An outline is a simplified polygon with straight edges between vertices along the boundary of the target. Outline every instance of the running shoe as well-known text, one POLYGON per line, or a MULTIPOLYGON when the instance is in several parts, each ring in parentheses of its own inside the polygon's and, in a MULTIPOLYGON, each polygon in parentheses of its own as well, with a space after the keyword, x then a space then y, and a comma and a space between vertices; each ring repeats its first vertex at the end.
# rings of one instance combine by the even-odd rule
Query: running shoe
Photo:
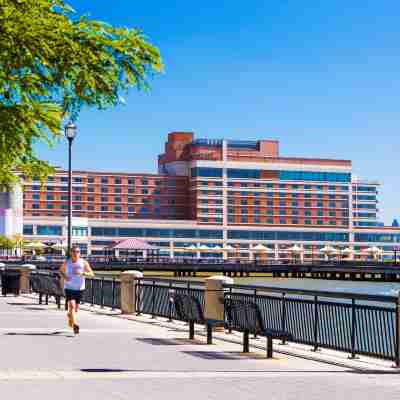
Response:
POLYGON ((79 334, 79 326, 75 324, 74 326, 73 324, 73 328, 74 334, 77 334, 75 335, 79 334))

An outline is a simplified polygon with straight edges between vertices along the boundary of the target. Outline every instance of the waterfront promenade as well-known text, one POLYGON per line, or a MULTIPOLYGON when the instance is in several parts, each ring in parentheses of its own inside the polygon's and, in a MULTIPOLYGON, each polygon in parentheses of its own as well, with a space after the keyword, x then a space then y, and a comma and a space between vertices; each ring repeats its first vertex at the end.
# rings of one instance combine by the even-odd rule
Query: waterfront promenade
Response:
MULTIPOLYGON (((75 398, 99 399, 216 399, 220 398, 245 399, 267 398, 272 399, 308 399, 367 398, 398 399, 400 391, 398 370, 391 368, 391 363, 367 359, 352 361, 347 359, 345 354, 324 352, 314 353, 303 347, 291 344, 285 346, 277 345, 274 359, 264 359, 265 351, 254 348, 252 354, 242 355, 240 342, 240 335, 215 334, 215 344, 211 346, 204 345, 205 338, 202 327, 197 327, 196 342, 187 341, 187 326, 179 322, 170 323, 163 319, 152 319, 148 316, 121 316, 119 312, 112 312, 89 306, 80 314, 81 334, 75 338, 66 326, 64 312, 57 310, 55 304, 38 306, 36 296, 0 297, 0 392, 3 398, 18 399, 55 399, 59 400, 75 398)), ((254 344, 264 346, 266 339, 258 339, 254 344)))

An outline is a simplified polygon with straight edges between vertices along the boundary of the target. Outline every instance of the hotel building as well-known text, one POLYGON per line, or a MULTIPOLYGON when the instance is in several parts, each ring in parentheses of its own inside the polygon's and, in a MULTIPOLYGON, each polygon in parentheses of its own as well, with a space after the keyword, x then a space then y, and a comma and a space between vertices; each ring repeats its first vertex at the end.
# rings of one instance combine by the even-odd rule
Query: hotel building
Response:
MULTIPOLYGON (((228 257, 251 259, 256 253, 250 249, 261 243, 269 249, 263 256, 277 260, 289 258, 290 247, 296 244, 301 248, 301 258, 307 260, 323 257, 319 250, 329 244, 337 249, 350 248, 354 258, 366 258, 365 248, 378 245, 389 258, 400 241, 400 229, 379 226, 377 214, 378 183, 359 179, 352 175, 352 161, 315 158, 282 157, 279 153, 279 142, 274 140, 249 141, 197 139, 189 132, 173 132, 168 135, 164 153, 158 156, 158 174, 115 172, 73 171, 73 242, 80 245, 84 253, 102 255, 105 247, 118 240, 129 237, 140 237, 160 247, 162 254, 171 257, 185 256, 228 257), (182 251, 192 245, 207 245, 211 251, 182 251), (229 245, 236 249, 228 252, 213 251, 211 247, 229 245)), ((0 233, 9 235, 21 232, 27 240, 39 240, 43 242, 65 242, 67 231, 66 221, 68 204, 68 171, 58 170, 43 186, 38 182, 26 182, 11 193, 4 193, 0 199, 0 233)))

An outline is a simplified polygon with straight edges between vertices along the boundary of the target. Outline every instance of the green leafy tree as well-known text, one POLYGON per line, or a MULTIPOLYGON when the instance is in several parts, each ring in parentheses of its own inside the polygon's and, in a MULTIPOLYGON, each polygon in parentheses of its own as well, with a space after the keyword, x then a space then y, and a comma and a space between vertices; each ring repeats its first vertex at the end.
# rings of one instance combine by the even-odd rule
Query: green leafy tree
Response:
POLYGON ((82 107, 86 106, 104 109, 124 102, 121 96, 130 88, 149 89, 148 79, 154 74, 162 71, 163 66, 158 49, 148 42, 140 30, 117 27, 76 14, 63 0, 0 0, 0 187, 9 187, 18 180, 18 176, 22 174, 28 178, 39 177, 43 178, 52 172, 52 167, 37 156, 34 147, 36 143, 43 142, 52 145, 61 134, 62 123, 67 119, 76 119, 82 107))

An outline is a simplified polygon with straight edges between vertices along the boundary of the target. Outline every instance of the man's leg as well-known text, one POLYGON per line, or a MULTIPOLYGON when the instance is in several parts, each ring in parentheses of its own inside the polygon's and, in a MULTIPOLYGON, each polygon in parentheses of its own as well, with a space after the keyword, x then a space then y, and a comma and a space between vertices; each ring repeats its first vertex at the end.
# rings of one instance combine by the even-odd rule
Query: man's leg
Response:
POLYGON ((69 300, 68 303, 68 315, 71 327, 73 327, 75 324, 76 326, 76 311, 75 313, 76 304, 75 300, 69 300))

